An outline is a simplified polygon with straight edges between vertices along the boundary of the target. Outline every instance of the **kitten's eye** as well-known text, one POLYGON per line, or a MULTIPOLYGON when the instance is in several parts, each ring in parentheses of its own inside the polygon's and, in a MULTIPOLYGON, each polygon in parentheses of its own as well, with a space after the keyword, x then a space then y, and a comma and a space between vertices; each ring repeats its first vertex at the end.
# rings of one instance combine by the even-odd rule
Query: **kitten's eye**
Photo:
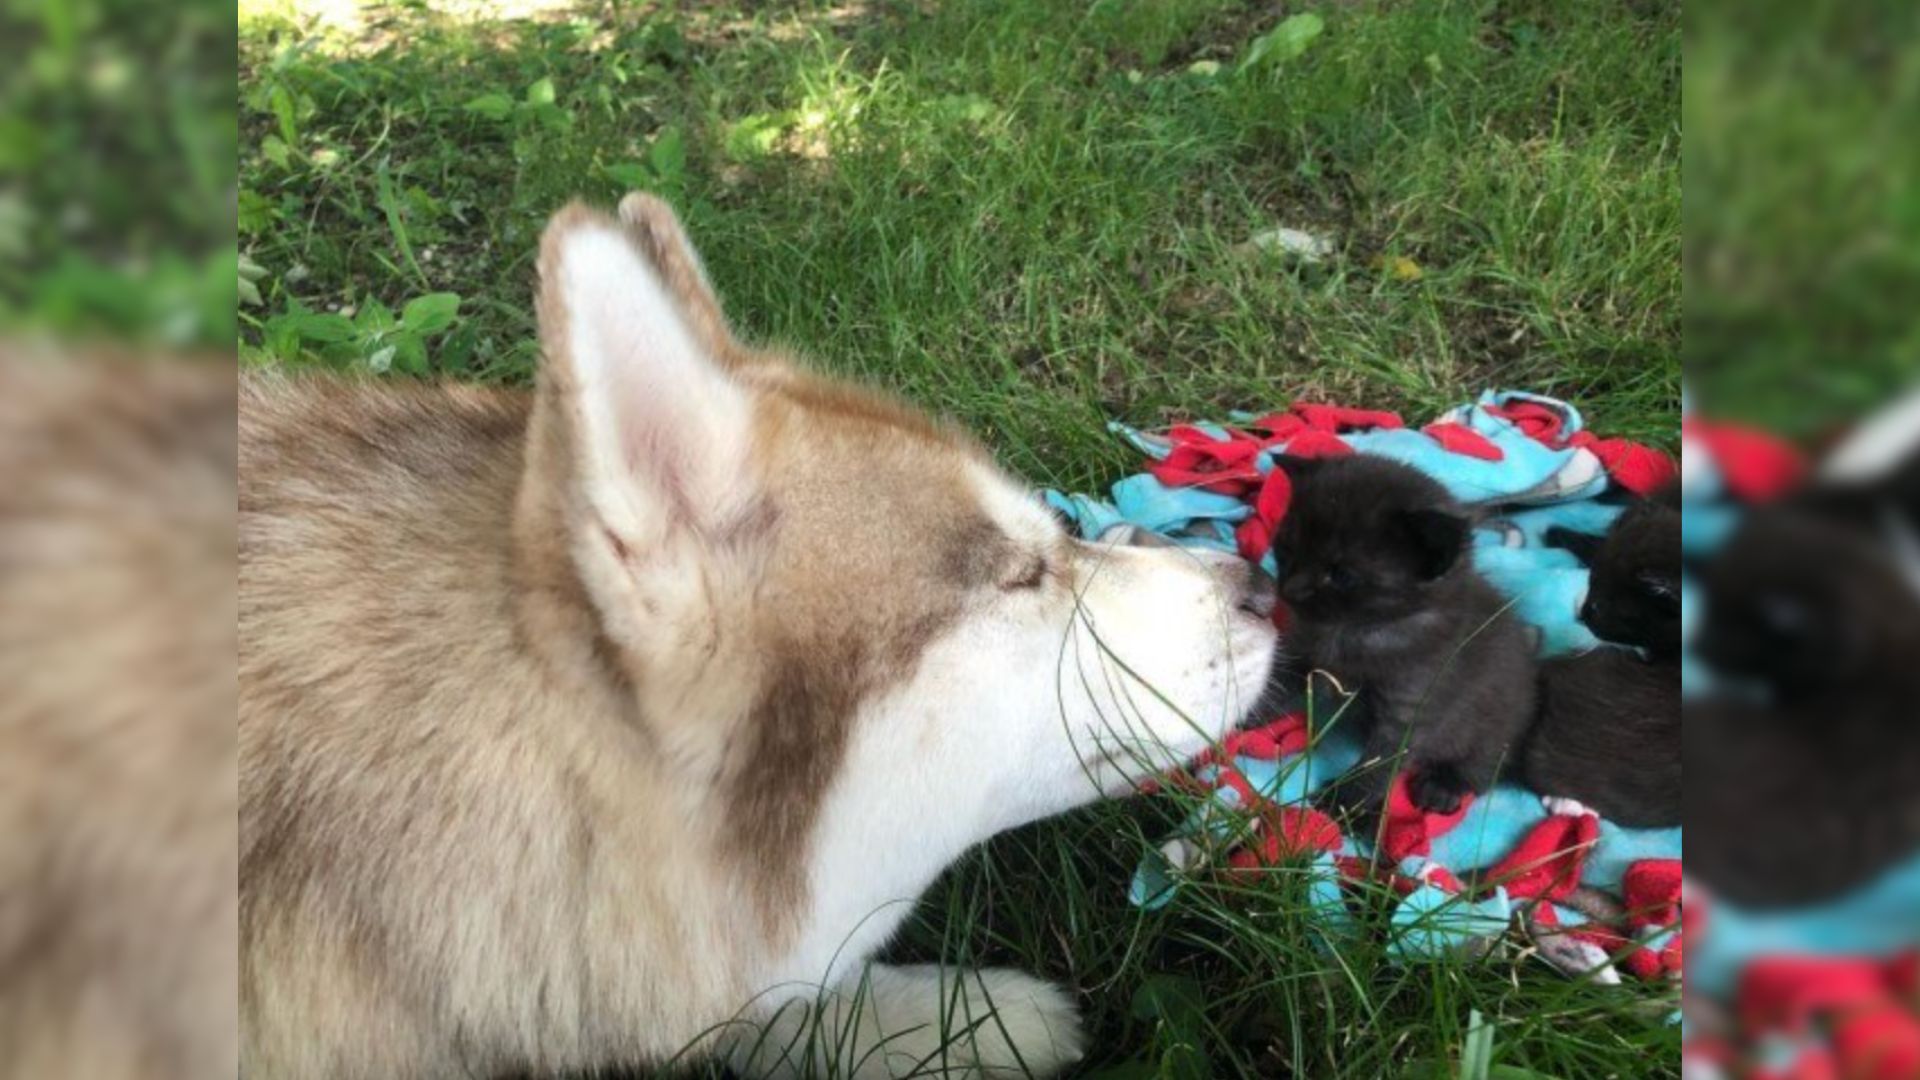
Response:
POLYGON ((1046 559, 1040 556, 1035 556, 1029 560, 1018 565, 1012 574, 1001 582, 1001 588, 1008 590, 1029 590, 1039 588, 1046 579, 1049 569, 1046 559))
POLYGON ((1354 588, 1358 583, 1358 576, 1351 570, 1344 566, 1336 566, 1328 571, 1327 579, 1329 586, 1336 590, 1345 591, 1354 588))

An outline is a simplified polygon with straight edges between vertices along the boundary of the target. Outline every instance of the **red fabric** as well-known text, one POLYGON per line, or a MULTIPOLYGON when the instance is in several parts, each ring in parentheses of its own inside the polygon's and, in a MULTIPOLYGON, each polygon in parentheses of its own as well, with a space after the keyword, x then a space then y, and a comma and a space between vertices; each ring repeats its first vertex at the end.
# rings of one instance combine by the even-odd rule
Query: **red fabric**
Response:
POLYGON ((1649 981, 1659 978, 1668 970, 1661 956, 1615 928, 1601 923, 1587 923, 1564 931, 1565 937, 1593 945, 1607 954, 1617 968, 1640 980, 1649 981))
POLYGON ((1570 445, 1583 447, 1596 456, 1614 482, 1638 495, 1648 496, 1678 477, 1678 463, 1669 455, 1656 449, 1622 438, 1601 439, 1584 430, 1571 438, 1570 445))
POLYGON ((1901 986, 1910 975, 1911 959, 1904 956, 1887 963, 1871 959, 1786 956, 1752 961, 1743 972, 1736 1004, 1746 1031, 1800 1034, 1823 1029, 1829 1033, 1839 1075, 1870 1080, 1896 1080, 1920 1075, 1920 1020, 1900 995, 1901 986))
POLYGON ((1909 1080, 1920 1075, 1920 1020, 1900 1004, 1889 998, 1882 1003, 1838 1020, 1832 1033, 1832 1043, 1845 1077, 1871 1080, 1909 1080))
POLYGON ((1805 1049, 1784 1071, 1760 1066, 1755 1066, 1741 1075, 1748 1080, 1841 1080, 1837 1062, 1829 1049, 1819 1046, 1812 1046, 1805 1049))
POLYGON ((1635 927, 1666 927, 1681 921, 1682 865, 1679 859, 1646 859, 1631 864, 1623 876, 1623 899, 1628 911, 1628 924, 1635 927))
POLYGON ((1166 486, 1178 488, 1194 487, 1241 498, 1259 482, 1259 472, 1253 461, 1262 447, 1251 439, 1220 440, 1197 428, 1189 426, 1176 426, 1166 434, 1172 445, 1165 459, 1148 462, 1147 471, 1166 486))
POLYGON ((1321 812, 1305 806, 1269 806, 1261 814, 1261 827, 1252 848, 1243 848, 1229 857, 1229 863, 1239 867, 1269 866, 1323 852, 1337 852, 1342 845, 1343 837, 1338 825, 1321 812))
POLYGON ((1512 897, 1560 899, 1577 886, 1586 855, 1599 835, 1598 819, 1590 814, 1580 815, 1553 815, 1539 823, 1502 859, 1488 872, 1489 880, 1503 885, 1512 897))
POLYGON ((1483 406, 1484 411, 1513 423, 1522 433, 1554 449, 1562 449, 1568 444, 1562 434, 1567 420, 1563 413, 1540 402, 1525 400, 1514 400, 1506 403, 1483 406))
POLYGON ((1229 762, 1235 757, 1242 756, 1271 761, 1305 751, 1310 743, 1310 734, 1304 713, 1292 712, 1283 715, 1261 726, 1229 732, 1221 741, 1217 750, 1211 747, 1201 753, 1190 768, 1229 762))
POLYGON ((1321 404, 1295 403, 1290 410, 1311 429, 1331 433, 1374 428, 1395 429, 1401 428, 1405 425, 1397 414, 1387 411, 1376 411, 1321 404))
POLYGON ((1282 442, 1307 429, 1306 423, 1299 417, 1291 413, 1278 413, 1269 415, 1249 423, 1249 428, 1266 432, 1269 437, 1265 440, 1269 445, 1282 442))
POLYGON ((1355 453, 1354 449, 1335 434, 1314 430, 1305 430, 1284 441, 1283 450, 1287 455, 1300 458, 1321 458, 1347 456, 1355 453))
POLYGON ((1253 504, 1253 514, 1236 528, 1236 540, 1241 555, 1251 561, 1260 561, 1271 547, 1273 534, 1284 517, 1292 498, 1292 483, 1283 469, 1273 468, 1266 475, 1253 504))
POLYGON ((1786 443, 1758 431, 1691 418, 1683 419, 1683 434, 1703 447, 1714 462, 1730 493, 1746 502, 1764 502, 1777 498, 1799 484, 1807 472, 1807 464, 1798 452, 1786 443))
POLYGON ((1408 774, 1403 772, 1395 777, 1386 803, 1378 848, 1385 859, 1394 864, 1411 856, 1425 856, 1431 852, 1431 838, 1444 834, 1457 824, 1473 803, 1472 795, 1465 796, 1456 812, 1444 815, 1428 812, 1414 805, 1407 791, 1408 774))
POLYGON ((1869 959, 1792 956, 1769 956, 1752 960, 1741 973, 1736 1005, 1743 1027, 1752 1031, 1785 1030, 1791 1032, 1803 1031, 1818 1013, 1875 1004, 1887 995, 1890 988, 1878 963, 1869 959))
POLYGON ((1920 950, 1913 950, 1896 957, 1886 965, 1885 973, 1889 984, 1895 993, 1904 998, 1913 999, 1920 995, 1920 950))
POLYGON ((1489 461, 1499 461, 1504 459, 1504 450, 1480 433, 1465 425, 1457 422, 1437 422, 1422 428, 1423 432, 1436 440, 1442 448, 1450 452, 1489 461))

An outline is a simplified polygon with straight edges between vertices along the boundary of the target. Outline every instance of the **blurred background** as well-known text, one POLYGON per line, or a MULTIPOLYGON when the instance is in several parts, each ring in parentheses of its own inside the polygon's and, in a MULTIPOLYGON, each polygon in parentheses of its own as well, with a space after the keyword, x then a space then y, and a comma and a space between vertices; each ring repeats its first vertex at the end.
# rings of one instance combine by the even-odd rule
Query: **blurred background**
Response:
POLYGON ((0 1035, 0 1077, 228 1077, 236 1073, 235 456, 235 33, 232 8, 199 0, 163 6, 112 0, 5 0, 0 7, 0 1035))
POLYGON ((1920 728, 1914 673, 1920 656, 1920 246, 1920 151, 1906 134, 1920 119, 1920 13, 1907 4, 1688 4, 1684 86, 1686 241, 1686 371, 1692 398, 1685 439, 1688 660, 1686 679, 1687 1052, 1690 1075, 1920 1077, 1915 949, 1920 943, 1920 728))

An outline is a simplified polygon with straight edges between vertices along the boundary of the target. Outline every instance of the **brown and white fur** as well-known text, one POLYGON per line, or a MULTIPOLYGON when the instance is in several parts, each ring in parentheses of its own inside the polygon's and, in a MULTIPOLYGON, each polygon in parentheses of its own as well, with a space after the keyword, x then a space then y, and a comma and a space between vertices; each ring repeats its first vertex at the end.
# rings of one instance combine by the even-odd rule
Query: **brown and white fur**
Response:
POLYGON ((482 1077, 656 1062, 685 1050, 725 1052, 750 1075, 1054 1074, 1082 1052, 1068 993, 1018 972, 866 967, 923 889, 963 850, 1003 830, 1114 793, 1221 734, 1259 695, 1275 644, 1266 598, 1239 561, 1165 548, 1106 548, 1074 541, 972 441, 906 407, 735 341, 679 224, 664 203, 633 194, 614 219, 576 205, 555 215, 540 245, 538 311, 544 357, 535 392, 256 374, 241 390, 240 655, 242 1011, 244 1070, 250 1077, 482 1077))

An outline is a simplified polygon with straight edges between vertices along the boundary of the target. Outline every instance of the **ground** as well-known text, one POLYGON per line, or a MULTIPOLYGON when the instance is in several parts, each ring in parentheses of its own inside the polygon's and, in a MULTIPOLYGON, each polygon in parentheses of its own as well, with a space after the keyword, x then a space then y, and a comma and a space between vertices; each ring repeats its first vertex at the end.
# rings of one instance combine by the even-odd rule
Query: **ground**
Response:
MULTIPOLYGON (((318 363, 418 376, 524 381, 535 359, 529 295, 534 240, 547 213, 576 195, 607 205, 634 186, 663 192, 679 206, 733 315, 749 337, 788 343, 829 369, 881 383, 978 431, 1006 465, 1040 485, 1100 489, 1136 465, 1103 431, 1109 417, 1145 426, 1307 398, 1398 409, 1415 419, 1495 385, 1569 397, 1599 431, 1675 443, 1681 366, 1680 20, 1673 4, 1506 0, 1299 4, 1206 0, 1039 0, 725 4, 411 3, 376 9, 301 0, 242 0, 239 208, 242 356, 249 363, 318 363), (1311 263, 1251 242, 1284 226, 1324 240, 1329 250, 1311 263)), ((1166 910, 1142 915, 1124 902, 1125 876, 1169 815, 1140 803, 1102 807, 1001 838, 951 871, 923 905, 900 952, 1022 966, 1075 987, 1096 1036, 1088 1077, 1452 1075, 1474 1022, 1494 1048, 1463 1071, 1473 1076, 1644 1076, 1678 1072, 1678 1033, 1660 1022, 1678 996, 1671 988, 1590 986, 1560 979, 1516 943, 1480 960, 1396 969, 1365 945, 1326 955, 1308 944, 1297 876, 1190 890, 1166 910)))

